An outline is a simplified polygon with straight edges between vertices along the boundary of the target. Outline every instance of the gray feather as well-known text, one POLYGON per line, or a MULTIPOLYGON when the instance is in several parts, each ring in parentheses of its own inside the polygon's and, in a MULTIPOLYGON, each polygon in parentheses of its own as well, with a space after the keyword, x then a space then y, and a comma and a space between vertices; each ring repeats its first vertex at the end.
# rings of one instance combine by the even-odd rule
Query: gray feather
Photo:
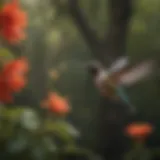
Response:
POLYGON ((141 80, 150 76, 154 69, 154 61, 147 61, 145 62, 144 62, 132 68, 127 72, 123 74, 119 77, 119 80, 120 84, 127 86, 129 86, 136 83, 141 80))

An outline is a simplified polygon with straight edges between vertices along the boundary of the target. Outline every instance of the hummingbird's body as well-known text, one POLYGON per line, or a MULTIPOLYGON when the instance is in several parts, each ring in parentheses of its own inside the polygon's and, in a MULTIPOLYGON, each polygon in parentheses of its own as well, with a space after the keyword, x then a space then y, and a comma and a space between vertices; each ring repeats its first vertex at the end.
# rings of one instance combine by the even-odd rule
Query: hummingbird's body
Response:
POLYGON ((117 84, 116 83, 112 77, 106 74, 104 73, 106 72, 102 72, 101 75, 97 76, 97 79, 95 79, 95 82, 98 87, 101 88, 101 94, 108 97, 113 100, 116 100, 121 101, 121 100, 131 108, 131 110, 135 110, 134 109, 130 101, 128 96, 125 91, 125 88, 124 87, 117 84), (104 81, 106 82, 103 82, 104 81))
POLYGON ((92 73, 94 80, 95 85, 99 90, 102 95, 108 97, 113 100, 117 100, 122 101, 128 105, 133 112, 134 108, 131 103, 128 96, 125 92, 125 86, 129 86, 142 79, 151 73, 153 69, 153 61, 147 61, 140 64, 136 66, 132 67, 128 67, 128 59, 124 58, 117 60, 108 70, 107 68, 107 70, 99 64, 92 64, 90 67, 90 72, 92 73))

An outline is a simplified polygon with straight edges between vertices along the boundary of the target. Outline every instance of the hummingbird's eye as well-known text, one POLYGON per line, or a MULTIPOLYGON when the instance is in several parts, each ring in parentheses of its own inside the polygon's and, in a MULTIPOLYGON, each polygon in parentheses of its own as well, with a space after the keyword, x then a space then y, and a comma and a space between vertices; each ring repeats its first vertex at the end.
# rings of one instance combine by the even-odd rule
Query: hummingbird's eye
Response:
POLYGON ((91 75, 96 75, 98 72, 98 68, 94 66, 89 66, 88 69, 89 73, 93 74, 91 75))

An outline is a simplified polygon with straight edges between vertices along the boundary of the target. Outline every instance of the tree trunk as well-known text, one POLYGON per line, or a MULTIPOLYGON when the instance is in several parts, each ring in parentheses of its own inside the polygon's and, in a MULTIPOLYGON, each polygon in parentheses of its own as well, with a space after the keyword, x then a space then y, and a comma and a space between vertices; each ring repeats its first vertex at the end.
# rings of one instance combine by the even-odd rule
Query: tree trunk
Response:
MULTIPOLYGON (((77 0, 69 0, 70 13, 77 27, 81 33, 93 54, 98 60, 106 66, 110 65, 114 59, 120 56, 125 56, 127 30, 132 10, 132 3, 131 5, 132 0, 108 0, 109 15, 110 21, 109 25, 109 29, 104 40, 100 41, 95 33, 89 26, 84 16, 81 11, 77 0)), ((116 160, 121 160, 123 157, 123 153, 127 146, 125 138, 123 132, 124 127, 129 121, 131 117, 128 113, 127 107, 125 104, 113 101, 103 97, 102 98, 100 106, 98 107, 97 124, 97 136, 96 151, 102 155, 105 159, 116 160)))

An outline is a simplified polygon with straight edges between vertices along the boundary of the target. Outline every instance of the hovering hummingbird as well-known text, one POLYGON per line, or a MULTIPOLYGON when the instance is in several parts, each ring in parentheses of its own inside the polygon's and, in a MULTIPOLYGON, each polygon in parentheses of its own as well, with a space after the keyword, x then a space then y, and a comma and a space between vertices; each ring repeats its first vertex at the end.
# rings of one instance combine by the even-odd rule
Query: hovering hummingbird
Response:
POLYGON ((130 107, 131 111, 135 112, 135 108, 131 103, 128 96, 125 92, 125 87, 130 86, 143 79, 148 76, 153 72, 155 65, 154 61, 152 60, 145 61, 138 64, 134 66, 131 66, 127 57, 122 57, 116 61, 107 69, 100 64, 101 63, 95 62, 91 63, 88 67, 89 71, 93 77, 93 80, 95 85, 103 96, 106 96, 110 98, 110 99, 123 101, 124 102, 130 107))

